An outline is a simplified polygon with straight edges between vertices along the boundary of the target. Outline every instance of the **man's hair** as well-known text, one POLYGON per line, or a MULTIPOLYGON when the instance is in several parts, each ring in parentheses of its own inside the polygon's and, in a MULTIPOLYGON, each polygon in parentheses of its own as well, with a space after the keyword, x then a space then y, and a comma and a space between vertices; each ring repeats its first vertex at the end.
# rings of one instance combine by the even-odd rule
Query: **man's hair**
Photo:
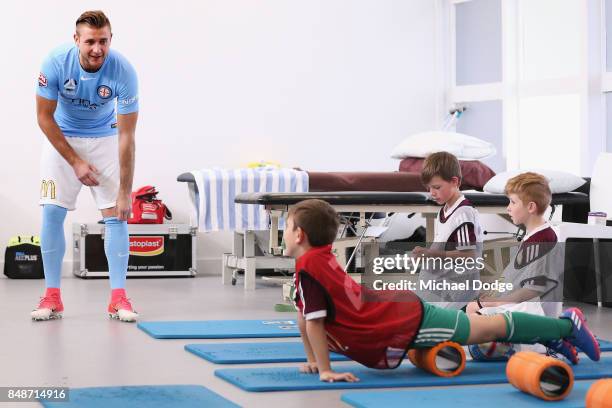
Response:
POLYGON ((453 154, 446 152, 438 152, 428 155, 424 161, 421 176, 422 183, 426 185, 429 184, 433 177, 437 176, 450 183, 453 177, 457 177, 460 182, 462 177, 461 168, 458 159, 453 154))
POLYGON ((531 202, 535 203, 537 207, 537 214, 540 215, 544 213, 551 202, 552 196, 548 181, 544 176, 533 172, 526 172, 509 179, 505 187, 505 195, 516 194, 524 204, 531 202))
POLYGON ((311 246, 322 246, 331 244, 335 239, 337 235, 339 224, 338 216, 336 212, 327 202, 316 199, 309 199, 300 202, 289 209, 288 216, 293 218, 294 229, 298 227, 302 228, 306 234, 309 242, 311 246))
POLYGON ((100 10, 89 10, 91 11, 86 11, 80 15, 76 21, 76 25, 77 29, 80 24, 85 24, 93 28, 101 29, 102 28, 108 26, 112 32, 110 21, 104 13, 100 10))

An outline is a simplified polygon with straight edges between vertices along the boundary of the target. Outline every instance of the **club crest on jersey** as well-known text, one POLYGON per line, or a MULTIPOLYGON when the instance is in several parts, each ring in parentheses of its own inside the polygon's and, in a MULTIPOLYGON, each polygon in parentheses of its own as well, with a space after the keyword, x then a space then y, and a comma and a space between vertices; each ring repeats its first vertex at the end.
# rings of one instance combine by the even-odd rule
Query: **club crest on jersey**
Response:
POLYGON ((47 87, 48 83, 48 81, 45 75, 41 72, 40 71, 38 79, 38 83, 39 87, 47 87))
POLYGON ((66 94, 73 95, 76 93, 77 82, 75 79, 71 78, 67 79, 64 83, 64 89, 66 93, 66 94))
POLYGON ((97 92, 99 96, 103 99, 107 99, 111 97, 112 96, 112 92, 111 88, 105 85, 102 85, 97 88, 97 92))

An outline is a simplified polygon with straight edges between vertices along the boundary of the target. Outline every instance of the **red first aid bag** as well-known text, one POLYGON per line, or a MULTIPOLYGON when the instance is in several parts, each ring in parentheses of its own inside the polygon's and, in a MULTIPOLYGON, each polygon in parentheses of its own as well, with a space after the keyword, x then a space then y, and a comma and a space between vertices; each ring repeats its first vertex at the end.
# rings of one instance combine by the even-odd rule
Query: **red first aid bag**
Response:
POLYGON ((127 223, 132 224, 162 224, 165 219, 170 220, 172 219, 172 215, 170 211, 162 201, 156 198, 158 192, 154 186, 144 186, 131 193, 132 207, 131 213, 127 223))

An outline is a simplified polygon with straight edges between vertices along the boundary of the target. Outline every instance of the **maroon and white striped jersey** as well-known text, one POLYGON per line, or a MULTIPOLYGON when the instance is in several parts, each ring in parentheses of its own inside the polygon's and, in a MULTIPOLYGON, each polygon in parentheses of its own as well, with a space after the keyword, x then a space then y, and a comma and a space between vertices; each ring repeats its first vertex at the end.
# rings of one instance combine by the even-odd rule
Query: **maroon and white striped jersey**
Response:
POLYGON ((472 300, 478 295, 478 291, 473 289, 472 281, 480 279, 480 271, 477 266, 476 259, 482 256, 482 250, 483 234, 478 213, 470 201, 461 195, 451 207, 440 209, 435 222, 434 242, 430 244, 430 249, 441 251, 453 251, 472 250, 467 257, 475 259, 467 264, 464 259, 453 258, 450 263, 446 258, 434 266, 429 265, 420 269, 419 277, 420 283, 430 281, 444 281, 461 284, 467 284, 470 289, 463 291, 441 291, 426 289, 421 289, 416 292, 423 299, 442 307, 455 308, 460 308, 472 300))
MULTIPOLYGON (((504 271, 503 275, 506 281, 513 283, 514 290, 525 288, 539 293, 540 295, 530 301, 541 301, 547 315, 554 315, 547 310, 562 300, 564 259, 563 246, 558 244, 557 236, 549 223, 544 223, 543 225, 528 233, 523 239, 511 261, 504 271)), ((554 314, 558 310, 558 306, 554 306, 554 314)))
POLYGON ((443 246, 446 251, 468 249, 476 249, 476 244, 483 242, 483 235, 478 213, 470 201, 462 195, 456 201, 449 209, 442 208, 439 212, 435 224, 434 242, 436 246, 443 246))

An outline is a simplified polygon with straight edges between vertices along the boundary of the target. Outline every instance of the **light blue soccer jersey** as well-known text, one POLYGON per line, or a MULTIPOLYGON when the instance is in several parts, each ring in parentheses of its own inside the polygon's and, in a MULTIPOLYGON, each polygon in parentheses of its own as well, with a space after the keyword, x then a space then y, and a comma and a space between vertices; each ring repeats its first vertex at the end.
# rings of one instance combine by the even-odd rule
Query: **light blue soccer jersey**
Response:
POLYGON ((52 51, 43 63, 38 79, 37 94, 47 99, 58 101, 54 118, 65 136, 92 137, 101 137, 117 134, 117 123, 116 114, 126 114, 138 111, 138 86, 136 72, 125 57, 111 49, 108 53, 102 66, 97 72, 89 73, 82 68, 79 61, 79 49, 73 44, 67 44, 52 51))

